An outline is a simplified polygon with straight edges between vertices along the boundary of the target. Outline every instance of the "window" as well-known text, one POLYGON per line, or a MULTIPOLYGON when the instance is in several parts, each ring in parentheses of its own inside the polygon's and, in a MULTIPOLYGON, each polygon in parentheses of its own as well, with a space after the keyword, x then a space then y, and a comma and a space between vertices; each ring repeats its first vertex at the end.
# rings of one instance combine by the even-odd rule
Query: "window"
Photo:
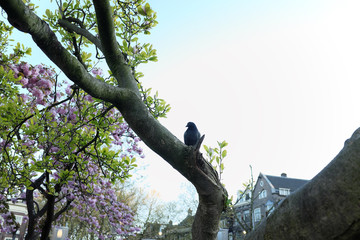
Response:
POLYGON ((242 194, 241 198, 240 199, 240 203, 246 202, 250 200, 251 198, 251 192, 246 193, 242 194))
POLYGON ((261 209, 260 208, 256 208, 254 211, 254 221, 257 222, 261 220, 261 209))
POLYGON ((250 219, 250 214, 249 210, 247 210, 243 212, 242 221, 244 222, 248 222, 250 219))
POLYGON ((279 188, 279 195, 287 196, 290 195, 290 189, 286 188, 279 188))
POLYGON ((267 192, 268 191, 265 190, 261 191, 259 195, 259 199, 262 199, 267 197, 267 192))
POLYGON ((22 224, 23 216, 17 215, 15 215, 16 221, 20 226, 22 224))
MULTIPOLYGON (((23 216, 19 215, 15 215, 16 222, 21 226, 22 224, 23 216)), ((16 232, 16 234, 20 234, 20 230, 19 228, 16 232)))
POLYGON ((272 213, 274 209, 273 202, 269 200, 268 200, 266 204, 265 203, 266 209, 266 214, 267 216, 271 214, 272 213))
POLYGON ((238 221, 239 220, 239 221, 243 221, 242 217, 242 213, 240 212, 236 214, 237 220, 238 218, 238 220, 237 221, 235 218, 235 225, 238 225, 238 221))

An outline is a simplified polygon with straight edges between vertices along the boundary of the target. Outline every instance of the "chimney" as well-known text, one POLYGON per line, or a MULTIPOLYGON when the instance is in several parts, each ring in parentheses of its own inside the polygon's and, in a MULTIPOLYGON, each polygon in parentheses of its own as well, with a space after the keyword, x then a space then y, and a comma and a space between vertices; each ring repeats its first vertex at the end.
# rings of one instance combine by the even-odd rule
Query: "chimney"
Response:
POLYGON ((282 173, 281 176, 282 177, 286 178, 287 176, 287 174, 286 173, 282 173))

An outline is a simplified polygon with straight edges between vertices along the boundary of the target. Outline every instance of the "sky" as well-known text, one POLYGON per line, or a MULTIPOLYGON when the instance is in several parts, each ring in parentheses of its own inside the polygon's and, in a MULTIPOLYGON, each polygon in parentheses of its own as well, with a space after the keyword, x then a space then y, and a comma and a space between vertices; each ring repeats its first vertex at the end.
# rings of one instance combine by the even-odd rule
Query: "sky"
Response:
MULTIPOLYGON (((160 121, 182 140, 186 122, 191 121, 196 123, 201 133, 206 135, 204 144, 215 147, 218 141, 226 140, 229 144, 227 148, 228 156, 225 160, 224 183, 230 194, 234 195, 250 177, 250 164, 252 167, 255 180, 260 172, 267 174, 280 176, 283 172, 292 178, 311 179, 327 165, 343 147, 343 143, 360 125, 360 98, 359 94, 360 38, 360 2, 356 1, 309 0, 299 1, 276 0, 270 1, 261 0, 251 1, 237 0, 225 1, 167 1, 153 0, 149 2, 158 15, 158 24, 148 39, 158 51, 159 62, 145 66, 141 69, 145 73, 144 84, 158 90, 160 95, 173 107, 167 119, 160 121)), ((149 164, 147 171, 148 178, 165 199, 175 196, 178 190, 177 185, 184 179, 162 160, 151 153, 146 153, 149 164)))
MULTIPOLYGON (((251 164, 255 181, 259 173, 279 176, 282 172, 293 178, 311 179, 327 165, 343 147, 344 142, 360 125, 360 14, 360 2, 356 0, 305 0, 299 1, 277 0, 255 0, 251 1, 239 0, 217 1, 195 0, 149 0, 150 5, 157 14, 159 23, 145 39, 157 49, 159 62, 143 65, 140 70, 146 75, 142 80, 145 86, 157 90, 172 108, 166 119, 159 120, 182 141, 186 123, 192 121, 196 123, 200 132, 205 135, 204 145, 216 147, 218 141, 228 141, 223 181, 230 195, 234 195, 250 177, 251 164)), ((145 158, 142 164, 148 167, 137 172, 144 176, 143 184, 156 190, 164 200, 175 200, 181 191, 181 184, 187 181, 162 159, 145 147, 145 158)), ((33 47, 33 57, 45 62, 43 55, 33 47)))

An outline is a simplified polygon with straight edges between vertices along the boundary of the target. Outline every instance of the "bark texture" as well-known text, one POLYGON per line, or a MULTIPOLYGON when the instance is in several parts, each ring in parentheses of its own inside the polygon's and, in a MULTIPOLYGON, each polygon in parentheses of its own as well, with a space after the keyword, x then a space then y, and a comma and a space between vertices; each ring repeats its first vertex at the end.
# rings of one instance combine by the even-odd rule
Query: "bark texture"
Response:
MULTIPOLYGON (((200 146, 194 147, 186 146, 152 116, 142 101, 134 78, 130 69, 127 65, 116 41, 110 5, 108 0, 93 0, 97 19, 100 41, 94 42, 101 50, 111 71, 118 82, 118 86, 112 86, 91 76, 80 62, 64 48, 48 25, 25 6, 22 0, 0 0, 0 5, 8 15, 8 20, 15 28, 31 35, 34 41, 39 47, 64 73, 70 80, 94 97, 114 104, 119 110, 128 124, 145 143, 185 177, 194 184, 198 192, 200 201, 193 225, 193 239, 200 240, 209 240, 216 239, 220 217, 227 194, 222 186, 216 173, 213 169, 204 159, 198 150, 200 146)), ((66 21, 59 21, 60 25, 68 28, 66 21)), ((83 30, 77 29, 70 29, 80 34, 83 30)))
POLYGON ((282 204, 252 232, 246 236, 246 240, 286 240, 290 239, 323 240, 333 240, 360 239, 360 128, 354 132, 351 138, 346 141, 344 147, 336 157, 316 176, 307 184, 284 200, 282 204))

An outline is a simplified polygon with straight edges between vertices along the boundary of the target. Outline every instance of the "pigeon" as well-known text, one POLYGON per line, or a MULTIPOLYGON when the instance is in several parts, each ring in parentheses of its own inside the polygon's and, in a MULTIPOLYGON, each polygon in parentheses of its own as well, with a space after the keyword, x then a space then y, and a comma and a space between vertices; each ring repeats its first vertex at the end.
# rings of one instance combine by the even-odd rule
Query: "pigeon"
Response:
POLYGON ((195 124, 192 122, 188 122, 186 126, 187 127, 188 127, 184 134, 184 141, 186 145, 191 146, 195 146, 198 141, 200 137, 200 133, 197 128, 195 124))

